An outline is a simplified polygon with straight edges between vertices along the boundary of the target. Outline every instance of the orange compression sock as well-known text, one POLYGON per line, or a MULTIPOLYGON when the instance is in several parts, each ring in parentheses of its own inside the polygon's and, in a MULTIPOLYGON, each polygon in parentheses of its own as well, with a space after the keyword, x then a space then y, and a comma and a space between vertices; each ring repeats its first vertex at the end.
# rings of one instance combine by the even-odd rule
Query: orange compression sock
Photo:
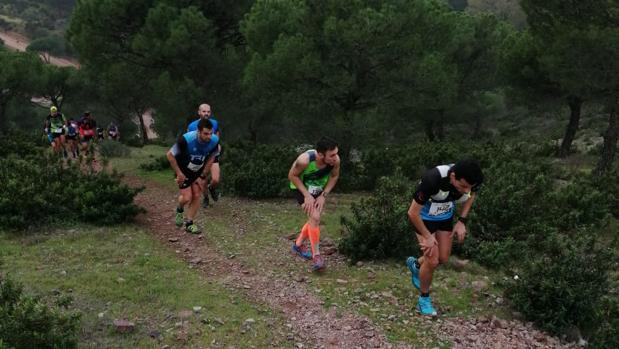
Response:
POLYGON ((296 246, 301 246, 305 240, 309 237, 308 231, 309 227, 309 223, 306 223, 302 228, 300 233, 295 242, 296 246))
POLYGON ((311 242, 312 254, 313 256, 320 255, 319 247, 320 235, 320 227, 318 226, 314 227, 310 226, 308 226, 308 230, 310 242, 311 242))

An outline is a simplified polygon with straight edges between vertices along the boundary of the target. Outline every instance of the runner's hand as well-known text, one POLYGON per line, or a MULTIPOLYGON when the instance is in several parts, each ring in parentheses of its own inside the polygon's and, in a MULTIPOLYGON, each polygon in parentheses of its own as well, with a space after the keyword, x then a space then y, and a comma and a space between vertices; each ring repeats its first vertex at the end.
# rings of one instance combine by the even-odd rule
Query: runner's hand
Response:
POLYGON ((465 237, 466 233, 466 227, 464 223, 460 221, 458 221, 455 225, 453 231, 456 235, 459 243, 462 243, 465 237))
POLYGON ((314 205, 318 212, 322 212, 324 206, 326 201, 326 198, 322 195, 321 195, 317 197, 317 198, 314 205))
POLYGON ((313 196, 311 195, 306 195, 304 199, 304 202, 302 206, 305 212, 309 215, 311 215, 314 209, 315 204, 315 200, 313 196))
POLYGON ((183 183, 186 179, 185 175, 181 172, 179 172, 178 174, 177 172, 176 181, 178 185, 184 184, 183 183))
POLYGON ((428 257, 432 257, 433 251, 434 246, 438 246, 438 243, 434 235, 431 234, 425 238, 425 235, 423 240, 420 244, 423 254, 428 257))

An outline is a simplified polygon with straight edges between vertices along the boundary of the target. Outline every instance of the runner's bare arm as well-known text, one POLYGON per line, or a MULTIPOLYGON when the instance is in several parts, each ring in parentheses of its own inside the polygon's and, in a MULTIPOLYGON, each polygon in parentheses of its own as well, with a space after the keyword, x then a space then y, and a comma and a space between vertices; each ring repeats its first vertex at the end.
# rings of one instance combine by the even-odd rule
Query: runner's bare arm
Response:
POLYGON ((213 155, 210 155, 204 168, 202 175, 205 176, 210 172, 213 162, 214 164, 215 154, 211 154, 213 155))
POLYGON ((179 167, 175 157, 171 150, 169 151, 168 151, 166 155, 169 162, 172 168, 177 175, 180 173, 182 173, 179 167))
POLYGON ((419 234, 427 238, 432 235, 431 234, 424 224, 420 213, 423 206, 418 203, 414 200, 413 200, 410 207, 409 206, 408 215, 409 219, 419 234))
POLYGON ((459 216, 462 217, 468 217, 469 213, 473 203, 476 196, 476 192, 472 192, 469 199, 462 204, 462 207, 461 207, 459 216))
POLYGON ((303 153, 296 159, 291 168, 288 175, 288 178, 302 194, 306 197, 310 195, 307 189, 304 185, 300 177, 301 173, 306 169, 309 164, 309 156, 307 153, 303 153))
MULTIPOLYGON (((466 226, 463 220, 458 220, 454 226, 453 231, 456 235, 461 244, 466 236, 467 230, 466 226)), ((475 193, 471 193, 471 195, 468 200, 464 202, 460 211, 460 217, 466 218, 468 215, 475 197, 475 193)))
POLYGON ((340 159, 338 154, 336 165, 335 163, 334 167, 330 174, 330 176, 326 186, 325 187, 323 191, 324 195, 326 195, 330 193, 336 184, 339 178, 340 172, 340 159))

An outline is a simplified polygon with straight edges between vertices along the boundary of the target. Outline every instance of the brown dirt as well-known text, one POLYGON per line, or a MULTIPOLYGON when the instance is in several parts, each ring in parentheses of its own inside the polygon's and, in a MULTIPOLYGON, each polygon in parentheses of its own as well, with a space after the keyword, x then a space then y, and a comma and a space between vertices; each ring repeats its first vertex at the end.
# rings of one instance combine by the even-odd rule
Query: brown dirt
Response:
MULTIPOLYGON (((383 332, 366 317, 333 308, 325 309, 323 302, 307 289, 304 283, 300 283, 290 279, 284 280, 268 269, 257 271, 249 268, 233 258, 224 256, 208 246, 201 236, 188 234, 173 225, 173 207, 175 207, 175 193, 155 182, 144 183, 143 179, 132 177, 125 177, 125 182, 132 186, 141 186, 146 184, 146 189, 136 197, 136 203, 146 209, 147 213, 138 217, 139 221, 151 231, 160 241, 176 251, 178 255, 206 275, 220 280, 228 287, 240 290, 253 300, 282 313, 291 332, 288 339, 296 343, 301 342, 306 346, 321 348, 412 348, 407 343, 389 343, 383 332), (295 302, 301 298, 302 302, 295 302)), ((420 320, 445 340, 451 342, 454 348, 579 348, 576 343, 563 343, 558 339, 533 328, 531 324, 526 324, 515 320, 509 321, 492 318, 441 318, 420 320)), ((246 228, 244 223, 234 218, 231 224, 241 233, 246 228)), ((340 256, 329 256, 332 263, 342 263, 340 256)))
MULTIPOLYGON (((18 51, 25 51, 30 42, 29 39, 17 33, 13 32, 0 32, 0 39, 4 41, 4 45, 11 49, 18 51)), ((63 67, 68 66, 79 68, 79 62, 74 59, 53 56, 46 54, 40 57, 45 61, 50 63, 50 64, 63 67)))
MULTIPOLYGON (((136 197, 136 203, 147 209, 147 214, 139 216, 138 220, 145 226, 163 243, 178 251, 180 256, 187 262, 202 261, 194 266, 207 275, 221 279, 224 284, 244 292, 249 298, 266 305, 282 313, 297 341, 320 348, 410 348, 410 346, 402 343, 395 344, 389 343, 384 334, 368 318, 347 312, 340 312, 333 308, 326 310, 323 306, 323 302, 308 290, 304 284, 289 280, 278 279, 273 272, 266 270, 257 271, 250 269, 234 259, 221 255, 206 244, 200 235, 188 234, 176 228, 173 222, 174 193, 158 184, 150 182, 144 191, 136 197), (304 300, 298 303, 293 300, 304 300)), ((133 186, 139 186, 144 184, 143 180, 133 177, 126 177, 124 181, 133 186)))

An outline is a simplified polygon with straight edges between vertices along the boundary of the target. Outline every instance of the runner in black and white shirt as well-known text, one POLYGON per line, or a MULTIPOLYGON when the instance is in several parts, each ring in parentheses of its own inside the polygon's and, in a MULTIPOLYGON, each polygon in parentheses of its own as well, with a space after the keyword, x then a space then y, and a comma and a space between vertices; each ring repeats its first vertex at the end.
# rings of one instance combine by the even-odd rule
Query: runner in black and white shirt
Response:
POLYGON ((442 263, 446 263, 450 256, 454 232, 461 243, 466 235, 466 220, 476 195, 484 179, 479 163, 473 160, 461 160, 455 164, 438 166, 426 172, 417 186, 413 201, 408 211, 408 216, 411 222, 416 228, 417 236, 423 255, 418 260, 411 256, 407 260, 407 265, 411 272, 413 285, 421 291, 417 308, 422 315, 435 316, 437 313, 433 306, 429 293, 434 270, 442 263), (454 226, 453 219, 457 203, 462 204, 458 220, 454 226))

